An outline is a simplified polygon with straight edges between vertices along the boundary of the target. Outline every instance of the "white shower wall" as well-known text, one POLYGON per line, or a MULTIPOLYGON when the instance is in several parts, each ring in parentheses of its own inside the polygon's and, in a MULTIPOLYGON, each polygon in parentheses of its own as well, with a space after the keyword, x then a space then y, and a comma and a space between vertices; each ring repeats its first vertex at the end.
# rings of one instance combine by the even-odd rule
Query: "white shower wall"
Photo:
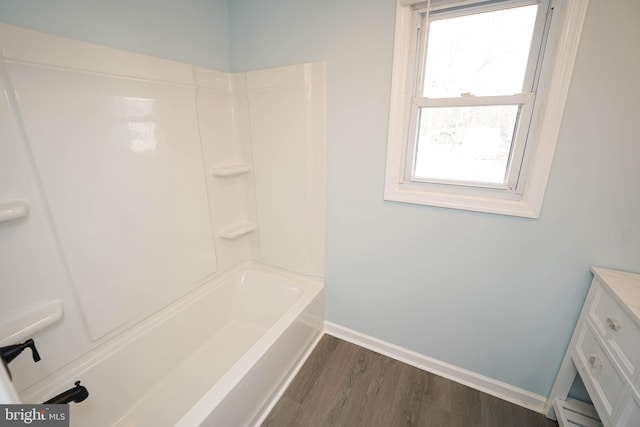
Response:
POLYGON ((28 199, 31 208, 27 217, 0 223, 0 287, 0 344, 7 345, 25 313, 34 307, 59 299, 64 307, 63 319, 32 335, 44 359, 37 364, 22 356, 10 364, 19 391, 85 354, 137 322, 193 290, 205 280, 249 258, 308 275, 324 277, 325 176, 324 135, 324 63, 317 63, 232 74, 76 41, 0 24, 0 44, 2 48, 0 119, 0 209, 15 199, 28 199))
POLYGON ((254 171, 256 178, 256 188, 260 242, 263 260, 270 264, 324 278, 325 248, 325 167, 324 80, 314 77, 324 72, 321 64, 284 67, 246 73, 246 79, 250 116, 254 171))

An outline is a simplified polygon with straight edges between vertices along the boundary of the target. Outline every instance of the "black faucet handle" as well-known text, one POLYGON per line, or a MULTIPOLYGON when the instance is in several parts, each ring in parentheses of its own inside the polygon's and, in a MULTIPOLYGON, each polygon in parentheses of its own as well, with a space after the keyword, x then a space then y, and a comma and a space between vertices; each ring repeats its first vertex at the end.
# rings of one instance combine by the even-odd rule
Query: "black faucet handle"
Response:
POLYGON ((41 358, 35 346, 33 339, 29 339, 23 343, 12 345, 0 348, 0 355, 5 364, 9 363, 14 359, 26 348, 31 348, 34 362, 37 362, 41 360, 41 358))
POLYGON ((35 362, 37 362, 41 360, 41 358, 36 348, 35 343, 33 339, 29 339, 23 343, 23 348, 30 348, 32 352, 33 360, 35 362))
POLYGON ((19 344, 11 345, 4 347, 0 347, 0 358, 7 372, 10 379, 12 379, 11 373, 7 365, 16 358, 26 347, 31 349, 34 362, 37 362, 41 360, 41 358, 35 346, 33 339, 29 339, 23 343, 19 344))

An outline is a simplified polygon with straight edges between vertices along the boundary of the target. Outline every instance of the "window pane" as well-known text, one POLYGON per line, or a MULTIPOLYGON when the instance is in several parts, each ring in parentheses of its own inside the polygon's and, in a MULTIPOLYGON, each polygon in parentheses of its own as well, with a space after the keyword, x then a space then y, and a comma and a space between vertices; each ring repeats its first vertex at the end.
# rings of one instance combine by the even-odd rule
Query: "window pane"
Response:
POLYGON ((452 181, 480 182, 500 184, 504 183, 519 107, 518 105, 436 108, 422 108, 420 112, 417 147, 413 177, 425 179, 452 181))
POLYGON ((435 98, 440 97, 456 97, 463 93, 470 93, 476 95, 494 95, 523 93, 523 84, 536 17, 537 5, 532 5, 445 19, 432 20, 429 25, 428 44, 422 96, 435 98))

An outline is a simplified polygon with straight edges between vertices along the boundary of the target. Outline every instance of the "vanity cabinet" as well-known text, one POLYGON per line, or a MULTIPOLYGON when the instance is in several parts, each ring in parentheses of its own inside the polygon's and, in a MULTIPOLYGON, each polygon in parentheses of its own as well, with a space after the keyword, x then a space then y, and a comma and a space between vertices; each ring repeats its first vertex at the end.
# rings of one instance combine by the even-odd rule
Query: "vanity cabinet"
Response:
POLYGON ((594 277, 568 349, 549 397, 548 417, 556 417, 561 427, 570 426, 611 426, 640 427, 640 274, 636 274, 600 268, 592 268, 594 277), (593 403, 593 410, 581 402, 567 400, 567 395, 575 377, 579 373, 593 403))

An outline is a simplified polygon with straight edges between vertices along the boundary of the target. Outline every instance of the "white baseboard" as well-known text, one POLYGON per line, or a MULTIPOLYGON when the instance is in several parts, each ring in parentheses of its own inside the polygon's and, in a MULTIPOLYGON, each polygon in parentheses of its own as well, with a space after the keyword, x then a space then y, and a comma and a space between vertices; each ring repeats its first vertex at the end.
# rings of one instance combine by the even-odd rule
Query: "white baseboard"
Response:
POLYGON ((474 372, 427 356, 413 351, 381 340, 325 320, 325 332, 328 334, 395 359, 421 369, 515 404, 539 413, 544 413, 547 401, 546 397, 531 392, 474 372))

